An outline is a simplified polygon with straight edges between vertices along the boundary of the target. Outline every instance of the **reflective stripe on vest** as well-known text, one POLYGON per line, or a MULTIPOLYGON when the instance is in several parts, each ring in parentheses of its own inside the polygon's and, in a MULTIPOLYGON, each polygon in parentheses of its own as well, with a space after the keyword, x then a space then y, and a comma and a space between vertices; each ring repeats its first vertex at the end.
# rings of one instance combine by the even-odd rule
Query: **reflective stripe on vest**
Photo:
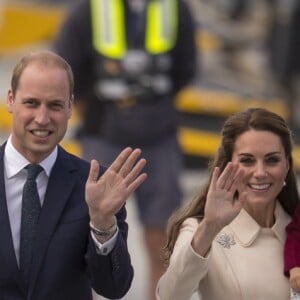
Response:
MULTIPOLYGON (((124 12, 124 7, 123 0, 91 0, 91 6, 93 45, 96 50, 101 54, 110 58, 119 59, 123 58, 127 51, 124 12)), ((146 21, 146 28, 145 49, 151 54, 159 54, 171 50, 175 43, 177 35, 177 25, 178 21, 177 16, 177 0, 150 0, 147 6, 146 21)))

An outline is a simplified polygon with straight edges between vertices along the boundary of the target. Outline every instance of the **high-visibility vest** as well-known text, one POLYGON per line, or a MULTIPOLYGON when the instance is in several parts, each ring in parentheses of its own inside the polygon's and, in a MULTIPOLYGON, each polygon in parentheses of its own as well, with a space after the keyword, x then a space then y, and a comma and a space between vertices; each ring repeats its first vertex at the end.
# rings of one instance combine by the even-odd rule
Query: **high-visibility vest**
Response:
MULTIPOLYGON (((92 34, 93 46, 101 55, 115 59, 121 59, 126 55, 127 49, 126 34, 125 25, 124 6, 123 0, 91 0, 92 34)), ((177 0, 150 0, 147 4, 146 18, 145 43, 145 50, 152 55, 160 54, 169 51, 174 47, 177 37, 178 13, 177 0)))

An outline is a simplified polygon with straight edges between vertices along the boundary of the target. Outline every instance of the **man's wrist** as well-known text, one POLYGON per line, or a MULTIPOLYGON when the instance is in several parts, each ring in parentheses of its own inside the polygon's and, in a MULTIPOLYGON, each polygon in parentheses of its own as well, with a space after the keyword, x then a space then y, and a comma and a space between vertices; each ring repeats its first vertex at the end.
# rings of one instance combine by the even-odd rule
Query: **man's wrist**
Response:
POLYGON ((90 230, 95 234, 95 236, 103 237, 107 237, 111 236, 116 232, 117 228, 117 220, 115 216, 114 218, 114 223, 110 226, 106 228, 100 228, 93 225, 92 221, 90 221, 89 226, 90 226, 90 230))

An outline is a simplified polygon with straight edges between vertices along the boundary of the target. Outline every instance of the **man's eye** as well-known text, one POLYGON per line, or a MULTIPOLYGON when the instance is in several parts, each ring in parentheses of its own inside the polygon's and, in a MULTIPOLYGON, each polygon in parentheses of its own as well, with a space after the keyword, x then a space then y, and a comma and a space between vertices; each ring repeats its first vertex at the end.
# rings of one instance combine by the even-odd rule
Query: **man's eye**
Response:
POLYGON ((61 103, 52 103, 51 106, 52 109, 57 110, 61 109, 65 106, 61 103))
POLYGON ((36 104, 36 102, 32 100, 28 100, 23 103, 27 106, 35 106, 36 104))

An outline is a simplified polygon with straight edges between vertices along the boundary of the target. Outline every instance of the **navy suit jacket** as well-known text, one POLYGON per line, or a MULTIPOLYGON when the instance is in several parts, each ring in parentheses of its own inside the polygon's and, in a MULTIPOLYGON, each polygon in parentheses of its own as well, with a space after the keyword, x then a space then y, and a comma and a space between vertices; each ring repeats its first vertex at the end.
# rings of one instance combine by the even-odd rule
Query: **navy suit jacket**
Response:
MULTIPOLYGON (((123 207, 117 215, 119 230, 116 245, 110 254, 106 256, 97 254, 89 229, 89 221, 88 208, 85 202, 85 185, 89 170, 89 163, 68 153, 59 146, 58 156, 50 175, 43 206, 41 211, 36 241, 34 248, 32 268, 30 272, 28 297, 25 291, 20 275, 14 250, 7 207, 5 190, 3 157, 5 144, 0 147, 0 300, 88 300, 92 299, 91 287, 98 293, 108 298, 114 299, 123 297, 130 287, 133 276, 133 270, 127 247, 127 239, 128 227, 125 221, 127 211, 123 207)), ((100 174, 106 170, 100 167, 100 174)))

